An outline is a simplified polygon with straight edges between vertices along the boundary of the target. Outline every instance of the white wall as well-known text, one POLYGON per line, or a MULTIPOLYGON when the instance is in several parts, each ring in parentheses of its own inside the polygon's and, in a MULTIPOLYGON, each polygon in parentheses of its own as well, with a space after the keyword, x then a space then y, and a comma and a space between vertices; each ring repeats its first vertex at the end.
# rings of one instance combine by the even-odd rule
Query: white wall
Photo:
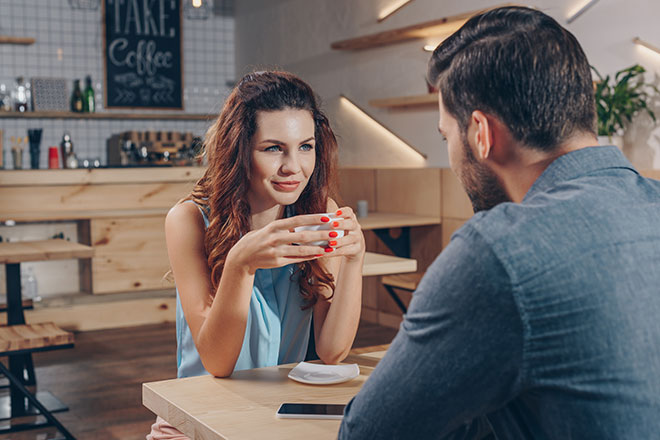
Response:
MULTIPOLYGON (((426 64, 430 54, 421 50, 423 42, 411 42, 353 52, 330 50, 331 42, 369 34, 497 5, 498 2, 482 0, 415 0, 382 23, 377 23, 378 12, 394 0, 241 0, 236 3, 236 63, 237 77, 256 68, 281 68, 298 74, 310 83, 323 99, 325 108, 340 139, 340 166, 413 167, 420 166, 441 167, 448 166, 446 146, 436 132, 437 112, 434 108, 399 111, 380 110, 369 106, 368 101, 372 99, 425 93, 426 64), (387 136, 367 127, 339 104, 339 94, 346 95, 394 132, 428 156, 427 161, 422 161, 387 136)), ((646 52, 630 42, 635 35, 660 47, 660 2, 656 0, 601 0, 569 26, 565 17, 587 0, 538 0, 531 3, 556 19, 577 36, 592 64, 605 75, 639 62, 649 70, 648 80, 657 80, 656 72, 660 72, 660 55, 646 52)), ((639 168, 660 168, 660 128, 653 129, 648 116, 638 117, 626 136, 626 153, 639 168)))

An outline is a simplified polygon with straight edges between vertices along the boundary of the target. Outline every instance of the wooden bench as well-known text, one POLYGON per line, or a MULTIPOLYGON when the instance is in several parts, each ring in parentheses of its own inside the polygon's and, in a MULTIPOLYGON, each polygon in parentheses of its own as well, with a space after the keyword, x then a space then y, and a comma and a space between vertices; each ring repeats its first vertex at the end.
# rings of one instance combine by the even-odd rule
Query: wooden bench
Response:
POLYGON ((75 440, 71 433, 66 429, 28 388, 24 377, 18 377, 12 373, 11 356, 22 355, 31 352, 73 347, 73 334, 63 330, 52 323, 29 324, 13 325, 0 327, 0 356, 10 356, 10 369, 0 362, 0 371, 9 381, 10 387, 13 392, 11 396, 11 418, 24 416, 33 413, 24 410, 26 406, 24 401, 26 397, 29 403, 28 407, 33 406, 38 413, 46 418, 46 422, 37 423, 31 422, 20 424, 12 423, 10 427, 1 432, 12 432, 38 428, 46 426, 55 426, 66 439, 75 440))
POLYGON ((0 433, 13 432, 36 428, 47 425, 55 426, 68 439, 75 438, 53 417, 52 412, 69 409, 47 392, 39 392, 36 396, 28 390, 28 386, 37 387, 31 352, 73 347, 73 335, 50 323, 40 324, 26 324, 21 289, 20 262, 86 258, 91 258, 94 250, 89 246, 60 239, 35 241, 11 242, 0 242, 0 264, 6 264, 7 301, 6 308, 8 326, 0 328, 0 356, 8 356, 8 368, 0 361, 0 372, 6 376, 10 384, 10 405, 0 405, 3 408, 9 407, 9 413, 3 414, 3 418, 14 418, 36 414, 41 414, 47 419, 47 423, 31 422, 17 425, 12 423, 7 429, 1 429, 0 433), (42 402, 42 396, 49 396, 48 409, 42 402))
POLYGON ((395 274, 383 276, 380 280, 392 298, 403 313, 406 313, 407 308, 394 289, 396 288, 411 292, 415 291, 424 274, 423 272, 414 272, 416 273, 395 274))
POLYGON ((0 327, 0 356, 29 351, 41 351, 56 348, 68 348, 73 346, 74 338, 73 334, 60 328, 53 323, 38 323, 36 324, 13 325, 0 327))

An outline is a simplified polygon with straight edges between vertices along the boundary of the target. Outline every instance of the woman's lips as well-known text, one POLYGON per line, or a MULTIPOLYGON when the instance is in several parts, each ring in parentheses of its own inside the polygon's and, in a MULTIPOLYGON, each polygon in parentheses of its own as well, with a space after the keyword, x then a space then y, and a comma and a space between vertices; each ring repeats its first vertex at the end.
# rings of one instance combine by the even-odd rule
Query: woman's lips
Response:
POLYGON ((278 190, 286 192, 292 192, 296 190, 300 184, 300 182, 298 181, 285 181, 281 182, 272 182, 273 186, 278 190))

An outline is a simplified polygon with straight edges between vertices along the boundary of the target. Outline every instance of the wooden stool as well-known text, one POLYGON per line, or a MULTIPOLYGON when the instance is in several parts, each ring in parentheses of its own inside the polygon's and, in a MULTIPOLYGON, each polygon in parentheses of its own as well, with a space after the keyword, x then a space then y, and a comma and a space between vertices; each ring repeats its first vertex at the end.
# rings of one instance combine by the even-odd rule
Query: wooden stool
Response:
MULTIPOLYGON (((10 356, 42 351, 73 347, 73 334, 63 330, 52 323, 42 323, 30 325, 13 325, 0 327, 0 356, 10 356)), ((55 426, 66 439, 75 439, 72 435, 28 389, 22 378, 16 376, 0 361, 0 372, 6 376, 12 389, 16 389, 20 394, 16 393, 12 394, 12 408, 25 408, 24 398, 46 418, 47 422, 36 424, 32 423, 24 424, 12 424, 11 427, 0 432, 10 432, 46 426, 55 426)), ((12 417, 22 416, 27 414, 12 414, 12 417)))
POLYGON ((393 288, 396 288, 412 292, 416 289, 424 274, 425 273, 412 273, 388 275, 382 277, 381 281, 389 294, 403 313, 407 312, 406 307, 393 288))
MULTIPOLYGON (((0 355, 6 355, 9 359, 9 369, 0 363, 0 372, 8 378, 10 383, 10 413, 2 417, 5 419, 34 414, 34 406, 53 425, 55 425, 68 440, 73 438, 50 413, 69 409, 47 392, 38 394, 51 396, 44 407, 42 398, 37 399, 26 387, 36 385, 36 379, 31 355, 32 351, 60 348, 67 348, 73 346, 73 339, 64 335, 62 330, 53 325, 26 325, 21 291, 20 262, 81 258, 91 258, 94 250, 89 246, 60 239, 37 241, 9 242, 0 243, 0 264, 6 264, 7 303, 6 308, 8 326, 3 328, 0 337, 6 348, 0 351, 0 355), (29 403, 25 405, 25 397, 29 403)), ((0 432, 11 432, 44 426, 42 424, 13 426, 0 432)))

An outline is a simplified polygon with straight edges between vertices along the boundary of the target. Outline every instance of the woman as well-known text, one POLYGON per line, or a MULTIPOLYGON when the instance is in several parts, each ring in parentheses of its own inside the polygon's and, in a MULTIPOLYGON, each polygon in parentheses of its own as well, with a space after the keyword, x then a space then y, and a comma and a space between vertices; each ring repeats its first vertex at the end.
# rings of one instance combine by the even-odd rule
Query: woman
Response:
MULTIPOLYGON (((361 279, 365 245, 361 229, 351 208, 338 206, 328 195, 334 186, 337 149, 336 139, 309 86, 294 75, 282 72, 261 72, 246 75, 230 94, 219 117, 206 134, 205 149, 209 164, 206 172, 187 199, 172 208, 166 218, 166 236, 169 258, 177 289, 177 351, 178 377, 208 374, 224 377, 238 370, 302 361, 313 348, 324 363, 335 364, 344 359, 350 350, 357 329, 361 305, 361 279), (295 232, 296 227, 330 224, 331 230, 307 230, 295 232), (343 237, 334 230, 345 231, 343 237)), ((179 433, 159 418, 148 438, 178 438, 179 433)))

